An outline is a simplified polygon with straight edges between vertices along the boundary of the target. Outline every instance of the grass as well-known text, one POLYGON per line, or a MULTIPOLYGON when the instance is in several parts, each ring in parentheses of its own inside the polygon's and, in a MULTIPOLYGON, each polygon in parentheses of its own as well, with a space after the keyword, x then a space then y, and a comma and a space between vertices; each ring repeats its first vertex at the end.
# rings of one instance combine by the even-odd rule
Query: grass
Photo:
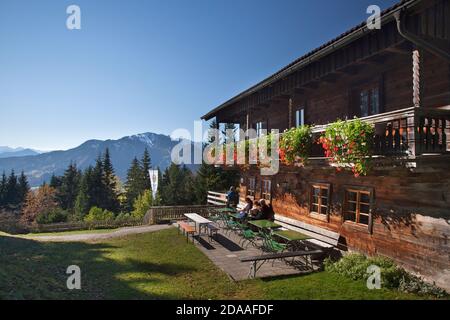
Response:
POLYGON ((57 232, 37 233, 30 233, 26 235, 21 236, 26 238, 44 236, 63 236, 68 235, 89 234, 102 234, 111 233, 118 230, 117 228, 113 229, 103 229, 85 230, 67 231, 61 232, 57 232))
POLYGON ((0 235, 0 298, 7 299, 417 299, 421 297, 389 290, 368 290, 363 282, 354 281, 326 272, 321 272, 303 276, 268 279, 256 279, 236 283, 232 281, 221 271, 214 266, 207 257, 191 244, 187 244, 184 237, 178 236, 175 228, 152 233, 134 235, 102 242, 88 243, 44 243, 22 238, 0 235), (82 273, 82 289, 71 291, 66 288, 66 268, 72 264, 79 265, 82 273))

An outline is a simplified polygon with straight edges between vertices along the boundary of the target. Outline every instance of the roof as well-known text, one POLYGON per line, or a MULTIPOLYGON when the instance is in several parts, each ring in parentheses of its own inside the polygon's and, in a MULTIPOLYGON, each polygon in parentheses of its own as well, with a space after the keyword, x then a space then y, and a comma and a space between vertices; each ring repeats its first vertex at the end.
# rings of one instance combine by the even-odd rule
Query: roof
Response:
MULTIPOLYGON (((246 97, 258 91, 279 79, 284 77, 318 59, 325 54, 330 53, 362 36, 370 31, 367 27, 366 20, 358 25, 319 47, 300 57, 280 70, 253 86, 225 102, 206 114, 200 119, 208 120, 215 116, 217 112, 246 97)), ((394 19, 394 13, 400 10, 408 8, 415 5, 422 0, 404 0, 383 11, 381 14, 382 25, 383 24, 394 19)))

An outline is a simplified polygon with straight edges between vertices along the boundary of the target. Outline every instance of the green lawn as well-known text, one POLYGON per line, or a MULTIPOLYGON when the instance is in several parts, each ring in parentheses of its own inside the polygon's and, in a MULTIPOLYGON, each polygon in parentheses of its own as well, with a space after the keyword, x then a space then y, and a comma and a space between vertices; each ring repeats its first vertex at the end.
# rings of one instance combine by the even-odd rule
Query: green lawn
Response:
POLYGON ((271 279, 258 279, 235 283, 219 270, 194 246, 186 243, 185 238, 178 236, 175 228, 158 232, 128 236, 123 238, 94 243, 43 243, 23 238, 10 237, 0 234, 0 299, 100 299, 104 298, 117 299, 417 299, 417 296, 386 290, 368 290, 363 282, 356 282, 326 272, 322 272, 309 275, 271 279), (66 268, 72 264, 79 265, 82 273, 82 290, 69 291, 66 287, 66 268))
POLYGON ((29 237, 50 236, 76 235, 81 234, 100 234, 111 233, 118 230, 117 228, 113 229, 103 229, 85 230, 69 231, 59 232, 39 233, 30 233, 23 236, 21 237, 29 238, 29 237))

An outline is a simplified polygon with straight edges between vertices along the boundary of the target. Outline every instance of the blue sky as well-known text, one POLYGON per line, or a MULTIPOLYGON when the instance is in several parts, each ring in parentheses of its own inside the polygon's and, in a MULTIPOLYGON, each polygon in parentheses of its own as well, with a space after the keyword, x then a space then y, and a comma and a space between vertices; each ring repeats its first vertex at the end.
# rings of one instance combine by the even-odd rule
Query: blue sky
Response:
POLYGON ((29 147, 44 150, 69 149, 89 139, 116 139, 124 136, 148 131, 167 134, 178 128, 193 130, 193 121, 226 100, 276 71, 296 58, 333 38, 367 18, 366 9, 370 4, 377 4, 383 9, 395 4, 396 0, 327 0, 317 1, 295 0, 122 0, 44 0, 40 1, 0 0, 0 145, 29 147), (66 7, 72 4, 80 5, 81 11, 82 29, 69 31, 66 27, 66 7))

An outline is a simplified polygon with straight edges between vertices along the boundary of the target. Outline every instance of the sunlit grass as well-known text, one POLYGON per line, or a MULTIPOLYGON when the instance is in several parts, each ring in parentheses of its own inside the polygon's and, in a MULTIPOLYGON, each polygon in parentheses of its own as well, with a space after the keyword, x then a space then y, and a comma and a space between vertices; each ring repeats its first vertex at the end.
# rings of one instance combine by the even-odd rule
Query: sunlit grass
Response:
POLYGON ((368 290, 364 282, 353 281, 327 272, 321 272, 308 275, 264 280, 260 279, 237 282, 231 281, 226 274, 214 266, 208 258, 192 244, 187 244, 184 237, 178 235, 174 228, 157 232, 127 236, 122 238, 90 243, 43 243, 22 238, 0 236, 0 298, 15 299, 180 299, 416 299, 420 297, 389 290, 368 290), (82 290, 69 291, 66 287, 66 268, 73 264, 79 265, 82 273, 82 290))

